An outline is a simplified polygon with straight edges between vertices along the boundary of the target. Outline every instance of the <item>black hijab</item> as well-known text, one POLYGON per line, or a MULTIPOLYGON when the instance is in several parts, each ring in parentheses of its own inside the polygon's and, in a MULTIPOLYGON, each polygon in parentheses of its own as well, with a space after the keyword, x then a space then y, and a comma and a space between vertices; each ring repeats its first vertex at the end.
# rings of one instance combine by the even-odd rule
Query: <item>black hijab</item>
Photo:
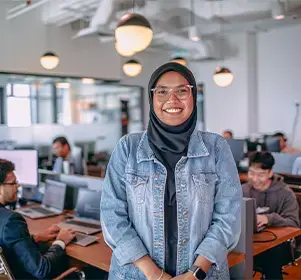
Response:
POLYGON ((167 197, 170 204, 175 198, 174 173, 176 164, 181 158, 181 157, 186 155, 190 138, 191 135, 195 128, 197 119, 197 114, 196 99, 197 89, 195 79, 191 71, 187 68, 179 63, 170 62, 161 66, 153 73, 149 82, 148 89, 150 108, 150 118, 147 131, 149 144, 156 157, 167 169, 168 174, 167 187, 167 197), (153 106, 153 92, 150 90, 155 87, 157 82, 162 75, 170 71, 174 71, 180 74, 193 86, 192 91, 194 106, 192 113, 186 121, 177 126, 171 126, 164 123, 156 116, 153 106), (169 186, 173 183, 173 187, 169 186))

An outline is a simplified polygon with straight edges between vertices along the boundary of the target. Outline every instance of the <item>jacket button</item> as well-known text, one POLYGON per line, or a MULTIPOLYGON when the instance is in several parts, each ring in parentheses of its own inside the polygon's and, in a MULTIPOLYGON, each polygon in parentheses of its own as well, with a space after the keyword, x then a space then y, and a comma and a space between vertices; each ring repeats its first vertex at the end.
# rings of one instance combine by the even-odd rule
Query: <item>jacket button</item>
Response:
POLYGON ((184 211, 183 214, 183 216, 187 217, 188 216, 188 212, 186 211, 184 211))
POLYGON ((188 241, 188 239, 184 239, 183 242, 183 244, 186 244, 188 241))

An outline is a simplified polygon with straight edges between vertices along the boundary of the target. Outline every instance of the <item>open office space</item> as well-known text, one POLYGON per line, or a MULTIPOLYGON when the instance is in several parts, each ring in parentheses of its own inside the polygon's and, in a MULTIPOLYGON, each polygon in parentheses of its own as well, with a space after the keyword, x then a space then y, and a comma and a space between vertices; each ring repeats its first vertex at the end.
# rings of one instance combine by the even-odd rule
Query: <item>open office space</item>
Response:
POLYGON ((300 259, 301 253, 301 128, 300 124, 301 18, 301 0, 190 0, 17 0, 2 0, 0 4, 0 200, 0 275, 10 279, 119 279, 140 280, 191 279, 301 279, 300 259))

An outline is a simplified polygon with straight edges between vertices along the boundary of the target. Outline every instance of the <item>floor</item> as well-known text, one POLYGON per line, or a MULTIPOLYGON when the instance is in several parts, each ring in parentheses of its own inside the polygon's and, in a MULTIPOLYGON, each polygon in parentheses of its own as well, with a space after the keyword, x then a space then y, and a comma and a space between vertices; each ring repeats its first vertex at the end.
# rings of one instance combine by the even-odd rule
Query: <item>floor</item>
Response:
MULTIPOLYGON (((287 274, 289 275, 284 275, 284 279, 287 280, 301 280, 301 259, 299 259, 297 263, 298 263, 298 266, 290 266, 285 269, 285 272, 289 273, 287 274)), ((258 272, 253 279, 259 280, 261 275, 258 272)))

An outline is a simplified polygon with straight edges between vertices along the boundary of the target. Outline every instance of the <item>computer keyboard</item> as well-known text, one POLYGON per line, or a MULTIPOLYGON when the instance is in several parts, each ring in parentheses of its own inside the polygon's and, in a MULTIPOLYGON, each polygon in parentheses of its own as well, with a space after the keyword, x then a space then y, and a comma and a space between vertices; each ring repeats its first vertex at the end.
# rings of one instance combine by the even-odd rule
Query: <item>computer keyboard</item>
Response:
POLYGON ((49 214, 53 214, 54 212, 43 208, 41 207, 33 207, 35 208, 30 208, 33 210, 42 214, 46 214, 45 215, 49 214))
POLYGON ((76 225, 80 226, 87 227, 95 229, 99 229, 100 227, 100 225, 98 225, 86 222, 75 220, 68 220, 64 222, 67 224, 76 225))

